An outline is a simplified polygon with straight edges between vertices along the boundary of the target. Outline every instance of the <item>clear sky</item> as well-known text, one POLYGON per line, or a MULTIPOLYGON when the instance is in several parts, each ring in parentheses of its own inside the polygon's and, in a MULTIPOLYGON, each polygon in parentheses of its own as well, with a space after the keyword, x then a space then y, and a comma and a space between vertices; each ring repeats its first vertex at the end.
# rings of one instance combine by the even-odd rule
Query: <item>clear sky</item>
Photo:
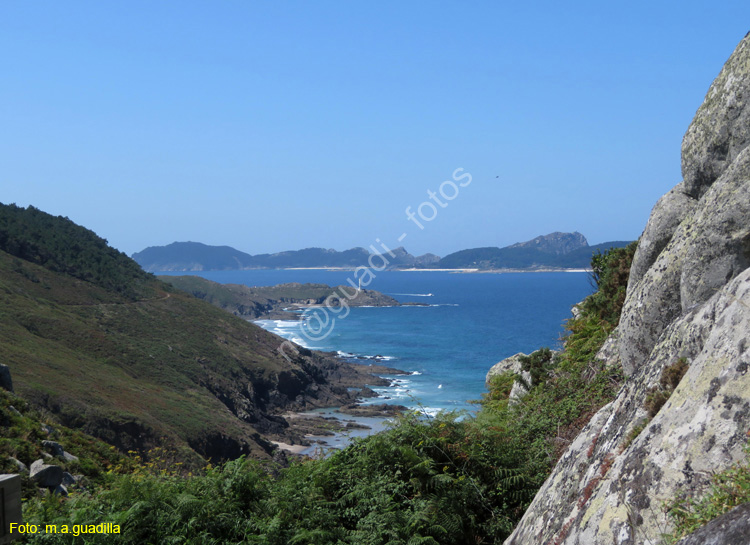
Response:
POLYGON ((373 244, 377 237, 391 248, 403 244, 411 253, 449 253, 464 248, 505 245, 555 231, 581 231, 592 243, 638 238, 656 199, 680 180, 680 141, 711 82, 750 26, 749 1, 547 2, 171 1, 3 1, 0 6, 0 202, 34 206, 91 228, 128 255, 152 245, 191 240, 259 253, 319 246, 340 249, 373 244), (460 167, 473 176, 469 186, 443 184, 444 192, 455 199, 423 207, 422 230, 405 216, 407 206, 414 212, 460 167))

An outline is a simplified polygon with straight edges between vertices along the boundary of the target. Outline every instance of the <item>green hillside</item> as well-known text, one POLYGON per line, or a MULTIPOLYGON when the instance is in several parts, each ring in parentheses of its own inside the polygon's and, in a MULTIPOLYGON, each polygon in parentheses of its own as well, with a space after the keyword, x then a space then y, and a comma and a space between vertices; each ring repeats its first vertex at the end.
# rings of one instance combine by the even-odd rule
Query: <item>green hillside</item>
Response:
POLYGON ((282 339, 174 288, 141 271, 128 257, 108 247, 103 239, 64 218, 51 216, 37 210, 0 205, 1 245, 0 255, 0 360, 10 367, 17 392, 37 406, 56 415, 66 425, 79 428, 122 449, 144 451, 159 444, 182 452, 185 458, 232 458, 245 454, 268 456, 272 446, 260 435, 284 437, 288 424, 274 413, 352 400, 349 393, 328 383, 331 361, 305 350, 288 361, 277 351, 282 339))
POLYGON ((250 318, 255 318, 267 316, 274 312, 282 312, 284 308, 295 305, 318 305, 327 304, 334 307, 344 305, 351 307, 358 306, 396 306, 400 304, 396 299, 373 290, 356 290, 350 286, 340 286, 332 287, 325 284, 302 283, 290 283, 271 286, 251 287, 235 284, 222 284, 195 276, 159 276, 161 280, 200 299, 204 300, 235 315, 250 318))

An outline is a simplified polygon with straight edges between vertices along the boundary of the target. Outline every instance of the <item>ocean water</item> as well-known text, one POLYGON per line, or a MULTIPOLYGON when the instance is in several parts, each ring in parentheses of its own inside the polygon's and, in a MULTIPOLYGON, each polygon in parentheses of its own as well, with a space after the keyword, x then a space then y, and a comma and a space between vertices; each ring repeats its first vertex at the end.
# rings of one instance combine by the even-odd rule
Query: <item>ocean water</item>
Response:
MULTIPOLYGON (((428 306, 351 308, 337 313, 328 310, 325 316, 308 314, 307 328, 299 321, 262 320, 257 323, 266 329, 310 348, 337 352, 365 365, 377 358, 382 364, 409 372, 408 376, 387 377, 392 380, 392 387, 375 389, 384 397, 373 401, 401 404, 434 413, 438 410, 476 410, 471 401, 479 399, 485 391, 485 375, 493 364, 518 352, 528 353, 543 346, 559 347, 564 321, 570 317, 570 308, 592 292, 588 273, 578 272, 512 273, 488 274, 414 271, 383 271, 375 276, 366 288, 380 291, 400 301, 422 303, 428 306)), ((217 282, 262 286, 290 282, 310 282, 341 285, 354 278, 352 271, 300 270, 245 270, 239 271, 211 271, 195 273, 217 282)))

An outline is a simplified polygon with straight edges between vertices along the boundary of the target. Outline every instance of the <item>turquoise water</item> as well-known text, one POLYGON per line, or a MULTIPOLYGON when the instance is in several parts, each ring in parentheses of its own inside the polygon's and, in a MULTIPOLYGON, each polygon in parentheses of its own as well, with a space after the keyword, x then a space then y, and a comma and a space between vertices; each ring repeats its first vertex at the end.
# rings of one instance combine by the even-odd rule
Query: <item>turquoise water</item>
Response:
MULTIPOLYGON (((328 311, 326 316, 309 317, 314 324, 305 331, 300 322, 267 320, 258 323, 265 328, 310 348, 339 352, 362 363, 372 361, 372 356, 382 356, 382 364, 413 373, 405 377, 393 377, 393 387, 378 390, 390 402, 414 407, 421 406, 430 412, 442 409, 472 410, 476 407, 468 401, 479 399, 485 390, 484 381, 488 368, 502 359, 518 352, 528 353, 542 346, 559 347, 564 321, 569 318, 571 307, 593 291, 587 273, 535 273, 467 274, 443 272, 384 271, 379 273, 366 288, 381 291, 403 302, 423 303, 430 306, 354 308, 338 313, 328 311), (321 329, 321 334, 311 334, 312 329, 321 329)), ((218 282, 257 286, 291 282, 314 282, 332 285, 347 284, 347 279, 354 278, 352 271, 298 270, 248 270, 244 271, 209 271, 196 274, 218 282)))

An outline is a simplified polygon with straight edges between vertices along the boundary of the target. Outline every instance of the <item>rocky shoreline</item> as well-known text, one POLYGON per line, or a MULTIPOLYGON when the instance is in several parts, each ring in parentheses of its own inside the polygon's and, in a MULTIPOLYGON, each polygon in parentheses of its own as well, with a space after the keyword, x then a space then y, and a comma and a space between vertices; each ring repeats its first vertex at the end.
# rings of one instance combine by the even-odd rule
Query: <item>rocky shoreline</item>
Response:
POLYGON ((306 408, 302 410, 280 410, 277 416, 285 422, 285 428, 266 434, 270 441, 287 454, 301 454, 317 444, 324 448, 328 438, 346 435, 354 430, 369 431, 377 424, 401 414, 408 409, 401 405, 366 402, 379 396, 371 387, 392 387, 394 382, 380 375, 400 376, 409 375, 408 372, 376 363, 355 363, 333 352, 312 352, 328 365, 326 371, 326 378, 337 390, 344 391, 348 395, 322 402, 314 398, 298 400, 297 406, 306 408), (376 419, 364 425, 359 419, 376 419), (321 410, 326 410, 327 416, 315 413, 321 410))

